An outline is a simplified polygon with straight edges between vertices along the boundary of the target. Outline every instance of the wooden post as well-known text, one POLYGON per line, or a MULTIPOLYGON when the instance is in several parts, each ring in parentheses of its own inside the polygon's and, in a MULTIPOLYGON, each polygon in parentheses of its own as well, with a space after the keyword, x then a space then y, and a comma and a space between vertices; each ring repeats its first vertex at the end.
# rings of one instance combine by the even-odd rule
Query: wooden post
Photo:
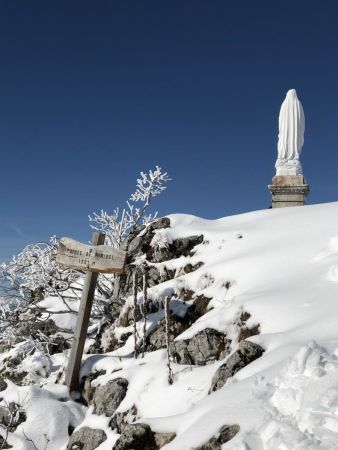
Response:
MULTIPOLYGON (((85 341, 86 340, 87 332, 96 286, 98 276, 98 272, 87 272, 85 279, 75 330, 66 375, 66 384, 71 392, 79 389, 79 379, 81 363, 85 341)), ((93 232, 92 245, 103 245, 105 240, 105 234, 93 232)))

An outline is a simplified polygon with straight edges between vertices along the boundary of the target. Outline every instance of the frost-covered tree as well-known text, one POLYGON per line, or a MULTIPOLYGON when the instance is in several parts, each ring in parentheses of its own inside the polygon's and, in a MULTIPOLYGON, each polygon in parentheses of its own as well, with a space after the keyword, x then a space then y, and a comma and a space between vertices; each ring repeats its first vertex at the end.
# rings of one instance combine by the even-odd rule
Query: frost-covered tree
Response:
POLYGON ((1 290, 2 298, 0 310, 1 321, 0 330, 2 336, 10 337, 18 330, 22 330, 19 323, 26 324, 25 329, 34 332, 42 322, 48 321, 52 313, 39 304, 47 294, 60 298, 63 304, 62 312, 74 313, 70 305, 70 301, 77 297, 75 282, 79 277, 79 272, 60 268, 56 265, 55 260, 57 245, 56 237, 52 237, 49 243, 37 243, 26 246, 18 255, 13 257, 11 261, 3 263, 0 268, 1 290))
POLYGON ((1 266, 2 275, 10 284, 24 298, 32 297, 39 294, 44 294, 57 296, 63 299, 73 297, 70 295, 63 295, 60 293, 73 291, 76 297, 74 283, 79 277, 80 273, 74 269, 63 268, 56 264, 55 260, 57 249, 57 239, 53 235, 48 243, 35 243, 27 246, 16 256, 14 256, 10 262, 3 263, 1 266))
POLYGON ((134 231, 138 225, 144 225, 148 224, 156 219, 157 213, 147 215, 147 211, 152 199, 162 193, 166 188, 166 184, 170 179, 167 173, 162 171, 160 167, 156 166, 155 170, 149 170, 148 173, 141 172, 136 184, 136 189, 127 202, 125 208, 121 209, 116 207, 111 214, 103 210, 99 213, 94 213, 88 217, 91 223, 91 227, 95 230, 106 233, 106 243, 114 247, 119 247, 128 234, 134 231))

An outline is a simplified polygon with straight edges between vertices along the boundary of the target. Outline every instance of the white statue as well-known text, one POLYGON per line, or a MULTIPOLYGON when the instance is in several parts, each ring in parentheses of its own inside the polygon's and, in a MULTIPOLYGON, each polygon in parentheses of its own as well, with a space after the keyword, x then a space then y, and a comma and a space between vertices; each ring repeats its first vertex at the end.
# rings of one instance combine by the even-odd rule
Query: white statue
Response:
POLYGON ((304 111, 302 105, 298 99, 297 94, 295 89, 291 89, 287 93, 285 100, 282 104, 279 116, 279 128, 278 151, 278 158, 275 165, 276 169, 276 175, 302 175, 302 168, 299 159, 304 141, 305 121, 304 111))

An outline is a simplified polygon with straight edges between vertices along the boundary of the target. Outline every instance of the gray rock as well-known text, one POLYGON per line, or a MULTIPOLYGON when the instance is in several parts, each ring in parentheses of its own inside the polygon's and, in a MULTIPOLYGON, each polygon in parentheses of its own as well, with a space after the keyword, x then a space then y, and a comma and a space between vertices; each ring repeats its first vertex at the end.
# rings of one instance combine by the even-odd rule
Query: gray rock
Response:
POLYGON ((14 448, 10 445, 9 445, 7 441, 5 441, 5 440, 1 435, 0 437, 0 449, 7 449, 14 448))
POLYGON ((0 389, 2 390, 6 389, 7 384, 4 380, 6 378, 18 385, 26 385, 25 379, 27 372, 20 369, 18 367, 21 362, 20 358, 14 357, 16 358, 10 358, 4 361, 4 363, 0 370, 0 384, 0 389))
MULTIPOLYGON (((132 274, 134 269, 132 265, 136 256, 141 255, 146 255, 146 259, 150 262, 158 263, 177 258, 181 256, 190 256, 195 246, 203 242, 203 236, 192 236, 176 240, 164 248, 158 249, 151 246, 150 244, 157 229, 166 228, 170 227, 170 220, 165 217, 154 222, 146 227, 138 227, 134 232, 130 234, 122 244, 121 248, 128 251, 127 262, 124 273, 116 277, 114 287, 113 298, 118 299, 125 298, 132 293, 132 274)), ((165 274, 160 274, 156 268, 152 267, 149 271, 149 285, 153 286, 170 279, 175 275, 174 271, 169 271, 165 274)), ((189 272, 198 269, 202 263, 198 263, 194 266, 187 264, 186 271, 189 272)))
MULTIPOLYGON (((146 347, 147 351, 153 351, 167 347, 166 346, 166 328, 165 319, 158 322, 157 326, 153 332, 147 337, 146 343, 146 347)), ((175 316, 171 316, 170 325, 170 335, 172 339, 184 332, 188 327, 189 325, 181 320, 180 320, 175 316)))
POLYGON ((156 445, 158 449, 159 449, 171 442, 176 436, 176 434, 172 432, 168 432, 166 433, 156 433, 154 434, 155 440, 156 445))
POLYGON ((93 450, 97 448, 102 443, 107 439, 106 435, 104 431, 99 429, 92 429, 88 427, 83 427, 72 434, 68 443, 67 450, 93 450))
POLYGON ((239 432, 240 428, 238 425, 225 425, 223 426, 222 426, 218 433, 217 437, 215 437, 211 438, 208 442, 199 447, 194 449, 195 450, 221 450, 222 444, 223 444, 229 441, 239 432))
POLYGON ((154 235, 154 231, 158 229, 166 228, 170 227, 170 219, 166 217, 159 219, 152 223, 148 227, 144 233, 145 226, 139 227, 135 232, 130 234, 127 238, 122 244, 121 248, 128 251, 128 258, 127 262, 131 262, 135 256, 144 253, 148 250, 152 251, 150 243, 154 235), (141 232, 144 232, 141 236, 140 235, 141 232))
POLYGON ((205 264, 203 262, 199 262, 194 265, 193 265, 190 263, 187 264, 183 269, 185 273, 189 273, 193 272, 197 270, 205 264))
POLYGON ((106 374, 106 370, 100 370, 98 371, 92 372, 87 376, 83 377, 81 380, 81 391, 83 399, 86 401, 87 405, 90 405, 92 402, 96 388, 97 387, 92 385, 92 381, 93 381, 100 376, 106 374))
MULTIPOLYGON (((119 296, 127 297, 127 296, 132 294, 133 285, 132 276, 132 272, 130 268, 126 270, 126 274, 119 275, 116 279, 114 283, 114 297, 119 296)), ((163 282, 173 279, 175 275, 175 271, 164 268, 160 273, 159 269, 151 265, 148 269, 148 287, 155 286, 163 282)), ((131 324, 133 320, 133 308, 129 308, 128 311, 124 311, 122 315, 120 313, 119 321, 121 326, 127 326, 131 324)), ((119 311, 121 311, 124 301, 117 297, 116 301, 120 303, 119 311)), ((142 276, 139 276, 139 289, 143 289, 142 282, 142 276)), ((137 316, 139 320, 141 317, 141 313, 138 307, 137 312, 137 316)), ((155 312, 159 309, 153 307, 155 306, 153 303, 151 312, 155 312)))
POLYGON ((2 376, 0 376, 0 391, 5 391, 3 390, 7 389, 7 384, 5 380, 4 380, 2 376))
POLYGON ((182 255, 185 256, 191 256, 193 248, 197 245, 201 244, 202 243, 204 239, 203 235, 202 235, 191 236, 184 238, 175 240, 172 245, 173 245, 174 249, 173 253, 174 257, 178 257, 182 255))
POLYGON ((48 349, 50 354, 52 355, 57 353, 61 353, 65 350, 70 348, 70 344, 65 337, 59 334, 57 334, 53 336, 50 336, 50 343, 47 344, 48 349))
POLYGON ((211 328, 207 328, 198 333, 190 339, 174 341, 172 345, 172 354, 175 361, 180 364, 204 365, 225 357, 230 351, 230 340, 227 339, 225 334, 211 328))
POLYGON ((113 417, 111 419, 109 423, 109 425, 112 430, 116 430, 119 434, 122 434, 124 426, 133 422, 137 419, 137 409, 135 405, 134 405, 128 410, 120 413, 120 412, 115 413, 113 417))
MULTIPOLYGON (((170 323, 170 334, 172 340, 181 334, 187 329, 200 317, 206 312, 208 304, 211 299, 201 295, 195 298, 193 305, 189 305, 177 300, 171 300, 170 307, 171 312, 170 323), (182 309, 186 309, 182 315, 182 309), (178 310, 181 310, 180 315, 179 314, 178 310)), ((166 330, 165 319, 161 319, 158 323, 156 327, 147 338, 147 351, 154 351, 166 347, 166 330)), ((176 343, 173 343, 173 348, 175 347, 176 343)), ((209 332, 212 334, 214 330, 209 332)))
POLYGON ((196 321, 198 318, 205 314, 208 310, 208 305, 211 299, 210 297, 207 297, 202 294, 195 297, 194 300, 193 304, 189 312, 192 316, 192 322, 196 321))
POLYGON ((105 385, 98 386, 95 390, 93 398, 94 413, 99 415, 103 414, 108 417, 112 416, 126 395, 128 386, 128 381, 123 378, 119 378, 108 381, 105 385))
POLYGON ((151 429, 147 424, 138 423, 134 424, 126 424, 123 428, 122 434, 115 444, 112 450, 157 450, 154 434, 151 429))
POLYGON ((10 425, 12 416, 10 411, 8 410, 10 409, 3 406, 0 406, 0 424, 4 426, 6 428, 10 425))
POLYGON ((257 344, 253 343, 249 341, 241 341, 239 344, 239 349, 230 356, 225 363, 220 366, 217 370, 212 379, 210 391, 209 392, 215 391, 223 387, 228 379, 236 374, 240 370, 258 358, 263 355, 264 349, 257 344))
MULTIPOLYGON (((175 240, 165 248, 155 249, 149 246, 146 253, 148 260, 152 262, 159 263, 178 258, 181 256, 190 256, 194 253, 192 251, 195 246, 203 242, 203 234, 198 236, 192 236, 180 239, 175 240)), ((197 267, 190 266, 190 271, 197 270, 203 263, 198 263, 197 267)))

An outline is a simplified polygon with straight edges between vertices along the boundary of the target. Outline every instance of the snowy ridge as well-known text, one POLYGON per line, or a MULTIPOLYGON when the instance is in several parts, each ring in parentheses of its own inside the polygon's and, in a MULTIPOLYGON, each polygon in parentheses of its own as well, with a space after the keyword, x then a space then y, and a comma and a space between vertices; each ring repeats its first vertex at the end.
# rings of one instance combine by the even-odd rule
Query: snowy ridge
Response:
MULTIPOLYGON (((190 338, 205 328, 211 328, 228 333, 233 351, 237 349, 238 319, 243 311, 250 313, 247 326, 259 326, 260 334, 248 338, 265 349, 264 355, 242 369, 218 391, 208 394, 212 377, 224 360, 203 366, 187 366, 173 364, 174 384, 168 386, 165 349, 152 352, 136 360, 132 359, 133 337, 129 337, 124 346, 113 352, 99 355, 86 355, 82 370, 83 375, 98 370, 107 370, 94 380, 92 385, 102 385, 114 378, 124 377, 129 381, 128 391, 117 411, 126 411, 136 404, 140 422, 149 424, 154 432, 176 432, 176 438, 162 448, 166 450, 187 450, 197 448, 214 436, 223 425, 239 424, 241 430, 232 440, 222 445, 222 449, 243 450, 330 450, 337 448, 338 432, 338 203, 260 211, 212 221, 185 215, 170 215, 171 228, 156 231, 153 245, 164 246, 178 238, 203 234, 204 242, 195 247, 193 255, 164 262, 157 265, 176 270, 176 277, 149 289, 149 297, 157 298, 184 288, 211 298, 208 311, 175 340, 190 338), (179 272, 188 263, 195 264, 204 262, 201 267, 190 273, 179 272)), ((61 402, 67 410, 73 426, 103 429, 108 437, 97 450, 111 450, 119 436, 109 428, 109 417, 93 415, 93 407, 86 408, 69 400, 61 402)), ((56 373, 65 362, 64 355, 53 355, 50 375, 41 381, 42 389, 35 387, 17 387, 11 383, 0 396, 10 402, 15 389, 33 393, 38 389, 47 407, 57 396, 54 391, 62 392, 58 398, 67 397, 62 386, 54 385, 56 373)), ((19 425, 15 433, 10 433, 8 440, 15 448, 29 450, 33 448, 27 441, 18 437, 24 429, 38 443, 39 436, 34 434, 34 413, 28 413, 28 420, 19 425)), ((58 431, 58 440, 51 435, 48 450, 67 449, 68 435, 64 425, 58 426, 58 415, 51 419, 58 431)), ((149 317, 148 327, 155 326, 164 313, 160 311, 149 317)), ((37 364, 31 359, 24 364, 37 364)))

